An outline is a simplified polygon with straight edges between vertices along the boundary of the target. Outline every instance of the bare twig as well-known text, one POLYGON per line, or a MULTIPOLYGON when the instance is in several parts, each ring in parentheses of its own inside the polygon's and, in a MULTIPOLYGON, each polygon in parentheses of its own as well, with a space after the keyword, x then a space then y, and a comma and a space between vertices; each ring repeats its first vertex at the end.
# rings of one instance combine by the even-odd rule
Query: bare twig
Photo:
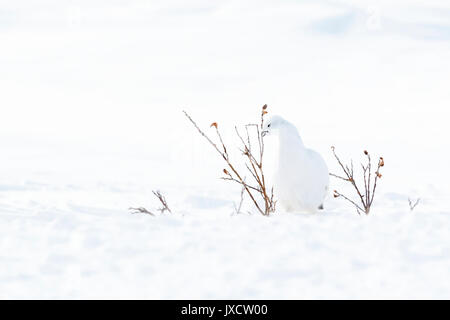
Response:
POLYGON ((242 204, 243 204, 245 188, 243 186, 241 189, 240 196, 240 200, 238 206, 235 205, 237 204, 234 204, 235 212, 237 214, 241 213, 242 204))
POLYGON ((351 181, 347 178, 345 178, 332 173, 329 173, 329 175, 343 180, 346 181, 351 181))
POLYGON ((142 207, 136 208, 130 207, 129 210, 132 210, 131 214, 141 213, 148 214, 152 216, 156 216, 151 212, 146 209, 147 208, 142 207))
POLYGON ((370 155, 365 149, 364 154, 367 158, 367 164, 365 165, 361 163, 361 166, 363 173, 364 193, 361 192, 355 180, 354 173, 353 164, 352 160, 350 167, 348 165, 344 165, 335 152, 335 147, 331 147, 334 157, 335 157, 345 176, 341 176, 331 173, 330 175, 337 178, 351 183, 355 190, 359 198, 360 205, 337 191, 334 189, 334 198, 341 197, 353 204, 356 208, 358 213, 362 212, 369 214, 373 202, 378 180, 382 176, 379 169, 384 166, 384 159, 380 156, 376 171, 372 173, 372 163, 370 155), (371 179, 373 173, 375 175, 372 187, 371 183, 371 179))
MULTIPOLYGON (((165 198, 158 189, 157 191, 152 191, 152 192, 162 205, 162 207, 158 209, 156 209, 162 213, 164 213, 166 211, 172 213, 172 212, 168 206, 167 202, 165 198)), ((152 212, 143 207, 140 207, 136 208, 130 207, 129 210, 132 210, 131 214, 141 213, 148 214, 154 216, 156 215, 152 212)))
POLYGON ((358 204, 353 201, 345 196, 345 195, 339 193, 338 191, 334 190, 334 198, 341 197, 353 204, 356 208, 359 215, 361 210, 361 212, 364 212, 365 210, 361 208, 358 204))
POLYGON ((152 191, 152 192, 158 199, 161 202, 162 206, 162 207, 158 209, 161 213, 164 213, 166 211, 170 212, 168 213, 172 213, 172 212, 168 206, 167 202, 165 198, 160 192, 159 190, 155 191, 152 191))
POLYGON ((409 198, 408 197, 409 208, 410 206, 410 211, 413 211, 414 209, 419 203, 421 199, 419 198, 414 202, 409 198))
MULTIPOLYGON (((242 185, 244 187, 246 187, 255 191, 260 192, 260 189, 257 188, 247 184, 248 183, 242 182, 240 181, 231 177, 222 177, 219 179, 230 181, 232 181, 242 185)), ((244 189, 245 191, 245 188, 244 189)))

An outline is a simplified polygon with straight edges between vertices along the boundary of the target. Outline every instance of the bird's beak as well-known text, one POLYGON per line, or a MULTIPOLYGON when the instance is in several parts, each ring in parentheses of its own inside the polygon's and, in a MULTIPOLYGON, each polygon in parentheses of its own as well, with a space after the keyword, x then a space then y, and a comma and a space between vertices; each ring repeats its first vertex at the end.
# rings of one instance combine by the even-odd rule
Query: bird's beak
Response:
POLYGON ((267 135, 269 133, 267 132, 269 131, 265 130, 261 132, 261 136, 263 137, 267 135))

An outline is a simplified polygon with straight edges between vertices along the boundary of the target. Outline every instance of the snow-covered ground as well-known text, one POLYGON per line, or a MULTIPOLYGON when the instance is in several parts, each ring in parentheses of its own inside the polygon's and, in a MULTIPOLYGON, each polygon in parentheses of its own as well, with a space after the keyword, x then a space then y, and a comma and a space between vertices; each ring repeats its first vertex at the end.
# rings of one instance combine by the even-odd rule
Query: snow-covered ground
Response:
MULTIPOLYGON (((448 120, 450 57, 450 7, 447 2, 361 1, 196 1, 66 2, 46 0, 37 4, 0 1, 0 298, 424 298, 450 298, 450 234, 448 120), (207 132, 210 123, 217 120, 229 145, 233 144, 233 125, 251 122, 265 102, 269 108, 297 125, 305 143, 322 153, 333 173, 339 171, 329 149, 332 144, 344 159, 360 159, 364 149, 387 160, 371 215, 360 217, 346 201, 328 197, 325 211, 315 215, 293 214, 280 211, 267 218, 256 214, 233 214, 233 203, 239 201, 239 188, 218 179, 224 164, 180 112, 185 108, 207 132), (160 205, 150 191, 160 189, 174 213, 156 217, 129 213, 128 207, 143 206, 153 210, 160 205), (422 199, 411 213, 407 198, 422 199)), ((331 189, 342 188, 341 182, 332 179, 331 189)))

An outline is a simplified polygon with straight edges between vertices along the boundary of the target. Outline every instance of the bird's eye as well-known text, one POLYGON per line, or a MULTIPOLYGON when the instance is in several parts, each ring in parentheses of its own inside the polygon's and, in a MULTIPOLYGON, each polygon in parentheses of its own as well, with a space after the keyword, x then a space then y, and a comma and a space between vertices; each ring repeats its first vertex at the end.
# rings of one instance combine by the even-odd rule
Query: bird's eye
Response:
POLYGON ((268 124, 268 127, 272 126, 270 125, 272 124, 268 124))

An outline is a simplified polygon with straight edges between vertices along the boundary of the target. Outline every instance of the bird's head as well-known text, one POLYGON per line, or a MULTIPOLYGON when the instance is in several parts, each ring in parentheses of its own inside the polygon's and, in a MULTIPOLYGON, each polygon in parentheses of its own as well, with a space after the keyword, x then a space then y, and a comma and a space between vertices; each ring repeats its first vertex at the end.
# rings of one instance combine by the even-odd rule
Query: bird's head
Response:
POLYGON ((279 131, 287 122, 282 117, 275 115, 268 120, 264 123, 262 131, 262 136, 270 135, 279 131))

